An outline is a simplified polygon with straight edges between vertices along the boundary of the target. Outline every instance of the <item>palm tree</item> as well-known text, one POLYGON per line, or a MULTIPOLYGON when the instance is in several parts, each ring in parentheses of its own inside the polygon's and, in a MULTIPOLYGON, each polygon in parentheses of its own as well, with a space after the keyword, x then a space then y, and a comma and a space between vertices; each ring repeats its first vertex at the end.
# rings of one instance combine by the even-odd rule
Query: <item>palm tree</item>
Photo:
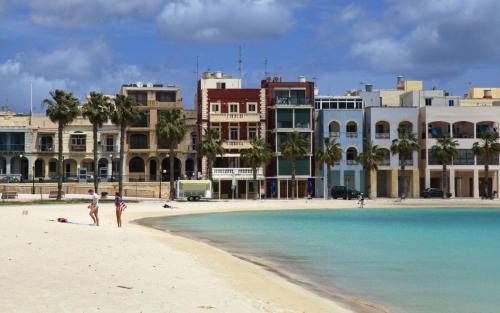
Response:
POLYGON ((326 187, 325 198, 329 197, 328 191, 330 190, 329 186, 330 178, 329 178, 332 167, 342 159, 342 152, 341 145, 334 139, 330 140, 328 137, 324 139, 324 147, 317 151, 316 155, 316 159, 323 164, 326 164, 327 168, 327 171, 325 176, 326 180, 324 183, 326 187))
POLYGON ((455 140, 448 136, 444 136, 437 139, 437 144, 431 147, 430 153, 432 157, 439 161, 442 165, 441 186, 442 191, 443 189, 443 198, 446 198, 446 195, 449 191, 449 187, 447 183, 447 165, 452 163, 453 158, 457 156, 458 154, 457 148, 459 144, 457 140, 455 140))
POLYGON ((114 100, 114 104, 110 113, 111 119, 114 124, 120 127, 120 143, 119 186, 119 191, 120 195, 123 195, 123 179, 124 157, 124 146, 126 131, 125 133, 126 127, 131 125, 139 119, 139 113, 138 104, 134 98, 128 96, 122 95, 116 95, 114 100))
POLYGON ((222 156, 224 153, 223 142, 220 136, 219 130, 214 128, 206 130, 204 134, 202 135, 202 139, 198 147, 198 151, 202 156, 207 157, 208 161, 208 177, 212 182, 212 171, 213 163, 217 156, 222 156))
POLYGON ((243 150, 241 153, 242 158, 246 164, 252 168, 253 174, 254 186, 257 186, 258 182, 257 181, 257 167, 261 166, 261 165, 269 163, 272 157, 272 152, 268 144, 265 143, 265 141, 259 138, 256 138, 251 141, 251 148, 243 150))
POLYGON ((66 92, 62 90, 56 90, 49 93, 52 99, 44 99, 42 104, 47 105, 46 114, 51 121, 58 124, 58 156, 57 173, 58 181, 57 200, 61 200, 63 179, 62 175, 63 159, 63 128, 76 119, 79 114, 79 100, 70 92, 66 92))
POLYGON ((402 192, 401 197, 403 200, 407 193, 406 187, 405 173, 406 161, 412 158, 414 152, 419 150, 419 144, 418 146, 416 135, 409 129, 405 127, 399 127, 398 132, 399 138, 393 140, 390 149, 392 154, 399 154, 400 166, 401 166, 400 181, 402 181, 402 192))
MULTIPOLYGON (((384 160, 383 150, 377 145, 373 145, 371 141, 368 141, 364 143, 363 151, 357 158, 357 162, 362 165, 367 177, 371 178, 372 172, 377 171, 378 169, 378 164, 384 160)), ((371 195, 371 188, 370 183, 366 183, 365 179, 365 185, 367 189, 367 193, 369 198, 371 195)))
POLYGON ((98 142, 98 129, 102 127, 102 125, 108 121, 110 114, 110 102, 109 98, 98 92, 92 91, 87 99, 87 103, 84 104, 82 108, 82 115, 88 119, 92 125, 93 129, 93 147, 94 145, 93 153, 94 171, 93 175, 94 185, 95 192, 98 193, 98 184, 99 180, 98 175, 98 148, 97 150, 98 142))
POLYGON ((480 142, 475 142, 472 148, 474 155, 484 160, 485 181, 483 185, 484 185, 484 195, 486 198, 489 194, 489 166, 495 158, 498 158, 500 151, 500 143, 498 143, 498 133, 494 132, 480 132, 479 134, 480 142))
POLYGON ((298 132, 289 133, 285 141, 280 145, 281 153, 284 158, 291 161, 292 189, 291 196, 293 200, 295 197, 295 187, 296 165, 296 160, 305 157, 309 152, 310 143, 309 142, 304 135, 298 132))
MULTIPOLYGON (((174 199, 175 195, 174 176, 174 157, 175 149, 184 137, 186 130, 185 117, 179 109, 173 108, 160 113, 158 122, 156 125, 156 131, 159 142, 167 145, 169 150, 170 174, 170 199, 174 199)), ((159 179, 162 179, 161 175, 159 179)))

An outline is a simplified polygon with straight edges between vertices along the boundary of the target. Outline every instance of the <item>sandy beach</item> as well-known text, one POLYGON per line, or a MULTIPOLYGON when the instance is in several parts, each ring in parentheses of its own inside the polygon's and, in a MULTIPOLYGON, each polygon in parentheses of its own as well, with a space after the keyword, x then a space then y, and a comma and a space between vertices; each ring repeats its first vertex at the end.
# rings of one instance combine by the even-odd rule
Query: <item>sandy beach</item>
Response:
MULTIPOLYGON (((353 312, 352 308, 326 299, 259 266, 235 257, 229 253, 201 242, 145 227, 130 221, 147 217, 245 210, 324 208, 356 208, 356 202, 314 200, 315 201, 232 201, 201 203, 174 203, 175 209, 164 209, 159 202, 130 203, 124 215, 124 228, 116 228, 113 204, 102 204, 100 209, 101 227, 88 226, 90 218, 85 204, 6 206, 0 204, 1 217, 0 226, 0 312, 177 312, 181 313, 200 312, 315 312, 344 313, 353 312), (54 222, 59 217, 64 217, 77 224, 66 224, 54 222)), ((368 207, 457 206, 482 206, 499 207, 499 201, 461 200, 407 200, 402 204, 389 200, 368 201, 368 207)))

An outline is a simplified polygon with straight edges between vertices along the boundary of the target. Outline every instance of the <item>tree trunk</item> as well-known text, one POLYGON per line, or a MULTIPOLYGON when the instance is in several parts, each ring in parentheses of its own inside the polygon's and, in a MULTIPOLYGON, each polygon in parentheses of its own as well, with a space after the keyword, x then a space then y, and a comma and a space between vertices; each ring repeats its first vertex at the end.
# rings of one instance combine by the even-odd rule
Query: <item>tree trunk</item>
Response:
POLYGON ((372 173, 371 169, 364 168, 365 172, 364 178, 365 182, 365 186, 367 194, 367 198, 370 199, 371 197, 371 183, 370 185, 371 179, 371 175, 372 173))
POLYGON ((295 199, 295 180, 296 164, 296 160, 294 159, 291 160, 292 170, 292 175, 291 177, 292 181, 291 198, 294 199, 295 199))
POLYGON ((125 132, 125 126, 121 126, 120 129, 120 148, 119 175, 119 192, 120 196, 124 196, 123 193, 123 179, 124 159, 124 152, 125 132))
MULTIPOLYGON (((207 161, 207 167, 208 175, 208 179, 213 183, 212 169, 213 165, 212 162, 213 162, 211 158, 208 158, 207 161)), ((219 188, 220 189, 220 185, 219 188)), ((218 191, 220 192, 220 190, 218 191)))
POLYGON ((485 174, 484 191, 484 195, 485 197, 489 197, 490 196, 489 193, 489 157, 485 158, 485 174))
POLYGON ((406 161, 407 160, 403 159, 401 165, 401 174, 402 190, 401 199, 405 199, 406 193, 406 188, 405 171, 405 165, 406 161))
POLYGON ((94 179, 94 189, 96 194, 98 194, 98 183, 99 179, 98 176, 98 142, 97 138, 98 126, 99 125, 95 124, 93 126, 93 147, 94 145, 93 154, 94 166, 93 170, 94 174, 93 181, 94 179))
POLYGON ((326 176, 326 180, 327 192, 326 198, 329 199, 330 199, 330 180, 331 166, 327 164, 327 172, 325 176, 326 176))
POLYGON ((63 127, 61 123, 62 122, 59 122, 58 127, 58 159, 57 174, 58 178, 57 193, 57 200, 61 200, 62 198, 63 176, 62 178, 63 158, 63 127))
POLYGON ((256 194, 256 200, 259 196, 260 192, 260 188, 258 188, 257 173, 257 167, 254 167, 252 168, 253 174, 254 188, 257 188, 258 190, 256 194))
POLYGON ((441 189, 443 193, 443 199, 447 198, 446 197, 446 193, 447 193, 445 186, 446 188, 446 182, 445 184, 446 178, 446 163, 443 163, 442 167, 441 182, 441 189))
POLYGON ((174 183, 175 179, 174 170, 174 147, 172 146, 170 146, 170 153, 169 157, 170 167, 169 172, 170 170, 170 200, 173 200, 175 197, 175 190, 174 183))

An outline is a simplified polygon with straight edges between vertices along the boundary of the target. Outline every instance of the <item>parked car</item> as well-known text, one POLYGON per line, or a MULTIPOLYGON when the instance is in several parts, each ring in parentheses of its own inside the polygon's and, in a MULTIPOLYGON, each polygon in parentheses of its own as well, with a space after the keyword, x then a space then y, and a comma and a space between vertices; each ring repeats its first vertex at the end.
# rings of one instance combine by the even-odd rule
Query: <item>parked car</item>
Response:
POLYGON ((357 198, 361 193, 360 191, 344 186, 335 186, 331 188, 331 195, 333 199, 342 198, 345 200, 350 199, 357 198))
MULTIPOLYGON (((430 198, 437 197, 442 198, 443 196, 443 192, 441 189, 437 188, 427 188, 421 193, 421 197, 426 198, 430 198)), ((451 193, 447 192, 446 195, 447 199, 451 197, 451 193)))

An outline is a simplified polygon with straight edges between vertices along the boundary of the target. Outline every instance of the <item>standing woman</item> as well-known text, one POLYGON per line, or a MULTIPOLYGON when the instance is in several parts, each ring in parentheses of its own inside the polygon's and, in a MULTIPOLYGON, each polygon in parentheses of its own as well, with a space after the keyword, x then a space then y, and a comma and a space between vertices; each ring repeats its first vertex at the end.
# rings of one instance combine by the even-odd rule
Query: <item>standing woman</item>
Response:
POLYGON ((123 226, 122 225, 121 217, 122 213, 126 206, 121 197, 119 192, 116 192, 115 195, 114 203, 115 203, 116 216, 118 228, 119 227, 123 226))
POLYGON ((97 194, 92 190, 94 189, 90 189, 89 188, 88 193, 91 197, 91 202, 89 206, 88 207, 90 210, 89 214, 92 219, 94 223, 94 225, 99 226, 98 210, 99 208, 99 198, 97 194))

